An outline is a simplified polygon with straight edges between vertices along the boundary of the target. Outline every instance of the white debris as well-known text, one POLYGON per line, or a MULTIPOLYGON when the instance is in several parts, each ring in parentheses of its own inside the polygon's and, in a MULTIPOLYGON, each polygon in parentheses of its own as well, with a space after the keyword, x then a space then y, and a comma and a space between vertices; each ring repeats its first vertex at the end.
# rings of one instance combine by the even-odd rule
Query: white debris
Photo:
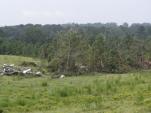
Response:
POLYGON ((66 77, 64 76, 66 75, 62 75, 58 78, 62 78, 61 79, 66 77))
POLYGON ((36 75, 40 75, 42 73, 38 71, 37 73, 36 71, 36 75))
POLYGON ((1 66, 0 69, 0 75, 15 75, 19 74, 23 75, 21 74, 26 75, 31 75, 38 76, 42 76, 42 73, 40 71, 34 72, 36 71, 32 71, 32 69, 28 67, 29 68, 25 67, 18 67, 13 64, 3 64, 2 68, 1 66))
POLYGON ((25 74, 31 72, 31 69, 25 69, 27 70, 23 70, 23 74, 25 74))
POLYGON ((14 67, 14 64, 10 64, 9 66, 14 67))
POLYGON ((7 64, 3 64, 3 68, 9 65, 7 65, 7 64))

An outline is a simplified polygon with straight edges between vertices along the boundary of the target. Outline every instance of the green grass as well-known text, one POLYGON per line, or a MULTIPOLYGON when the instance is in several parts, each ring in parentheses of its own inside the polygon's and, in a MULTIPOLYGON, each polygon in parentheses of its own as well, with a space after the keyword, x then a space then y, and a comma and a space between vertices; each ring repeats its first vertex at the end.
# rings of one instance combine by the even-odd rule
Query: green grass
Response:
POLYGON ((7 64, 13 64, 18 65, 22 63, 23 62, 34 62, 38 64, 40 63, 40 60, 38 59, 33 58, 29 57, 18 56, 8 55, 0 55, 0 65, 7 64))
MULTIPOLYGON (((0 76, 0 113, 151 113, 151 71, 142 72, 129 74, 121 74, 115 75, 117 74, 100 74, 88 76, 73 77, 69 77, 62 79, 52 79, 48 76, 36 78, 26 78, 18 76, 14 76, 10 77, 6 76, 0 76)), ((7 64, 13 64, 18 65, 25 61, 26 62, 40 62, 44 63, 44 61, 37 59, 26 57, 0 55, 0 65, 7 64)))
POLYGON ((97 74, 97 76, 90 76, 72 77, 61 79, 52 79, 48 77, 34 78, 10 77, 4 76, 0 78, 0 111, 3 111, 5 113, 151 113, 151 72, 142 72, 140 73, 129 74, 117 75, 111 75, 113 74, 107 75, 97 74))

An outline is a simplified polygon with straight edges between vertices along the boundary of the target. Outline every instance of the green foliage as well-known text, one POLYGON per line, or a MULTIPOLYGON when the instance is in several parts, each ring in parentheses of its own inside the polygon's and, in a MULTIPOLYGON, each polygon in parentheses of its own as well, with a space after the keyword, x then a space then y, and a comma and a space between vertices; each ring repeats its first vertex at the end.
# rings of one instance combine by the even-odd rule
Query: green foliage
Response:
POLYGON ((51 72, 56 72, 58 70, 60 62, 60 59, 58 58, 53 58, 49 63, 48 67, 51 72))
POLYGON ((75 24, 59 25, 33 25, 31 24, 15 26, 0 27, 0 54, 11 55, 18 55, 35 57, 45 59, 49 62, 49 70, 53 72, 67 73, 72 74, 78 74, 90 72, 97 72, 120 73, 124 73, 136 69, 151 69, 151 46, 150 48, 151 40, 151 24, 133 24, 129 26, 127 23, 119 26, 115 23, 109 23, 105 24, 98 23, 94 24, 89 24, 79 25, 75 24), (81 67, 85 67, 85 69, 81 69, 81 67))

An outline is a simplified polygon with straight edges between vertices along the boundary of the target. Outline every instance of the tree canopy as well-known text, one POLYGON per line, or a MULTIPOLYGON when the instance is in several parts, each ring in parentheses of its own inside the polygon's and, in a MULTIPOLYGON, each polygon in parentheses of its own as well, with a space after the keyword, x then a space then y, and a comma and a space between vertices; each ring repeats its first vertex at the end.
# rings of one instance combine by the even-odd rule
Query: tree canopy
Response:
POLYGON ((53 25, 32 25, 32 24, 13 26, 6 26, 0 28, 0 54, 5 54, 29 56, 43 58, 48 60, 49 64, 50 71, 56 72, 69 73, 80 73, 79 69, 83 69, 86 72, 108 72, 119 73, 126 72, 133 69, 147 69, 151 67, 151 45, 150 47, 151 41, 151 24, 147 23, 140 24, 136 24, 128 25, 126 22, 122 25, 118 25, 115 23, 108 23, 106 24, 96 23, 94 24, 75 24, 53 25))

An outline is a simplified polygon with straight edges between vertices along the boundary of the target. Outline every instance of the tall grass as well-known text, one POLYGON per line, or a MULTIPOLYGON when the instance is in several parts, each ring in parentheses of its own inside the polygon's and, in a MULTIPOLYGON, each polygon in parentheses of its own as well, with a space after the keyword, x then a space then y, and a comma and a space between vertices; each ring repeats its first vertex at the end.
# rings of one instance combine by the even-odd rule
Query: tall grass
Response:
POLYGON ((0 109, 5 113, 17 113, 21 112, 25 113, 29 112, 30 113, 41 111, 41 112, 56 113, 96 113, 100 112, 109 113, 107 112, 116 113, 121 113, 128 111, 128 113, 145 113, 150 111, 151 103, 151 77, 148 71, 143 73, 128 74, 120 75, 89 76, 79 77, 71 77, 63 79, 56 79, 51 81, 49 77, 39 78, 26 78, 18 79, 15 77, 0 77, 0 109))

